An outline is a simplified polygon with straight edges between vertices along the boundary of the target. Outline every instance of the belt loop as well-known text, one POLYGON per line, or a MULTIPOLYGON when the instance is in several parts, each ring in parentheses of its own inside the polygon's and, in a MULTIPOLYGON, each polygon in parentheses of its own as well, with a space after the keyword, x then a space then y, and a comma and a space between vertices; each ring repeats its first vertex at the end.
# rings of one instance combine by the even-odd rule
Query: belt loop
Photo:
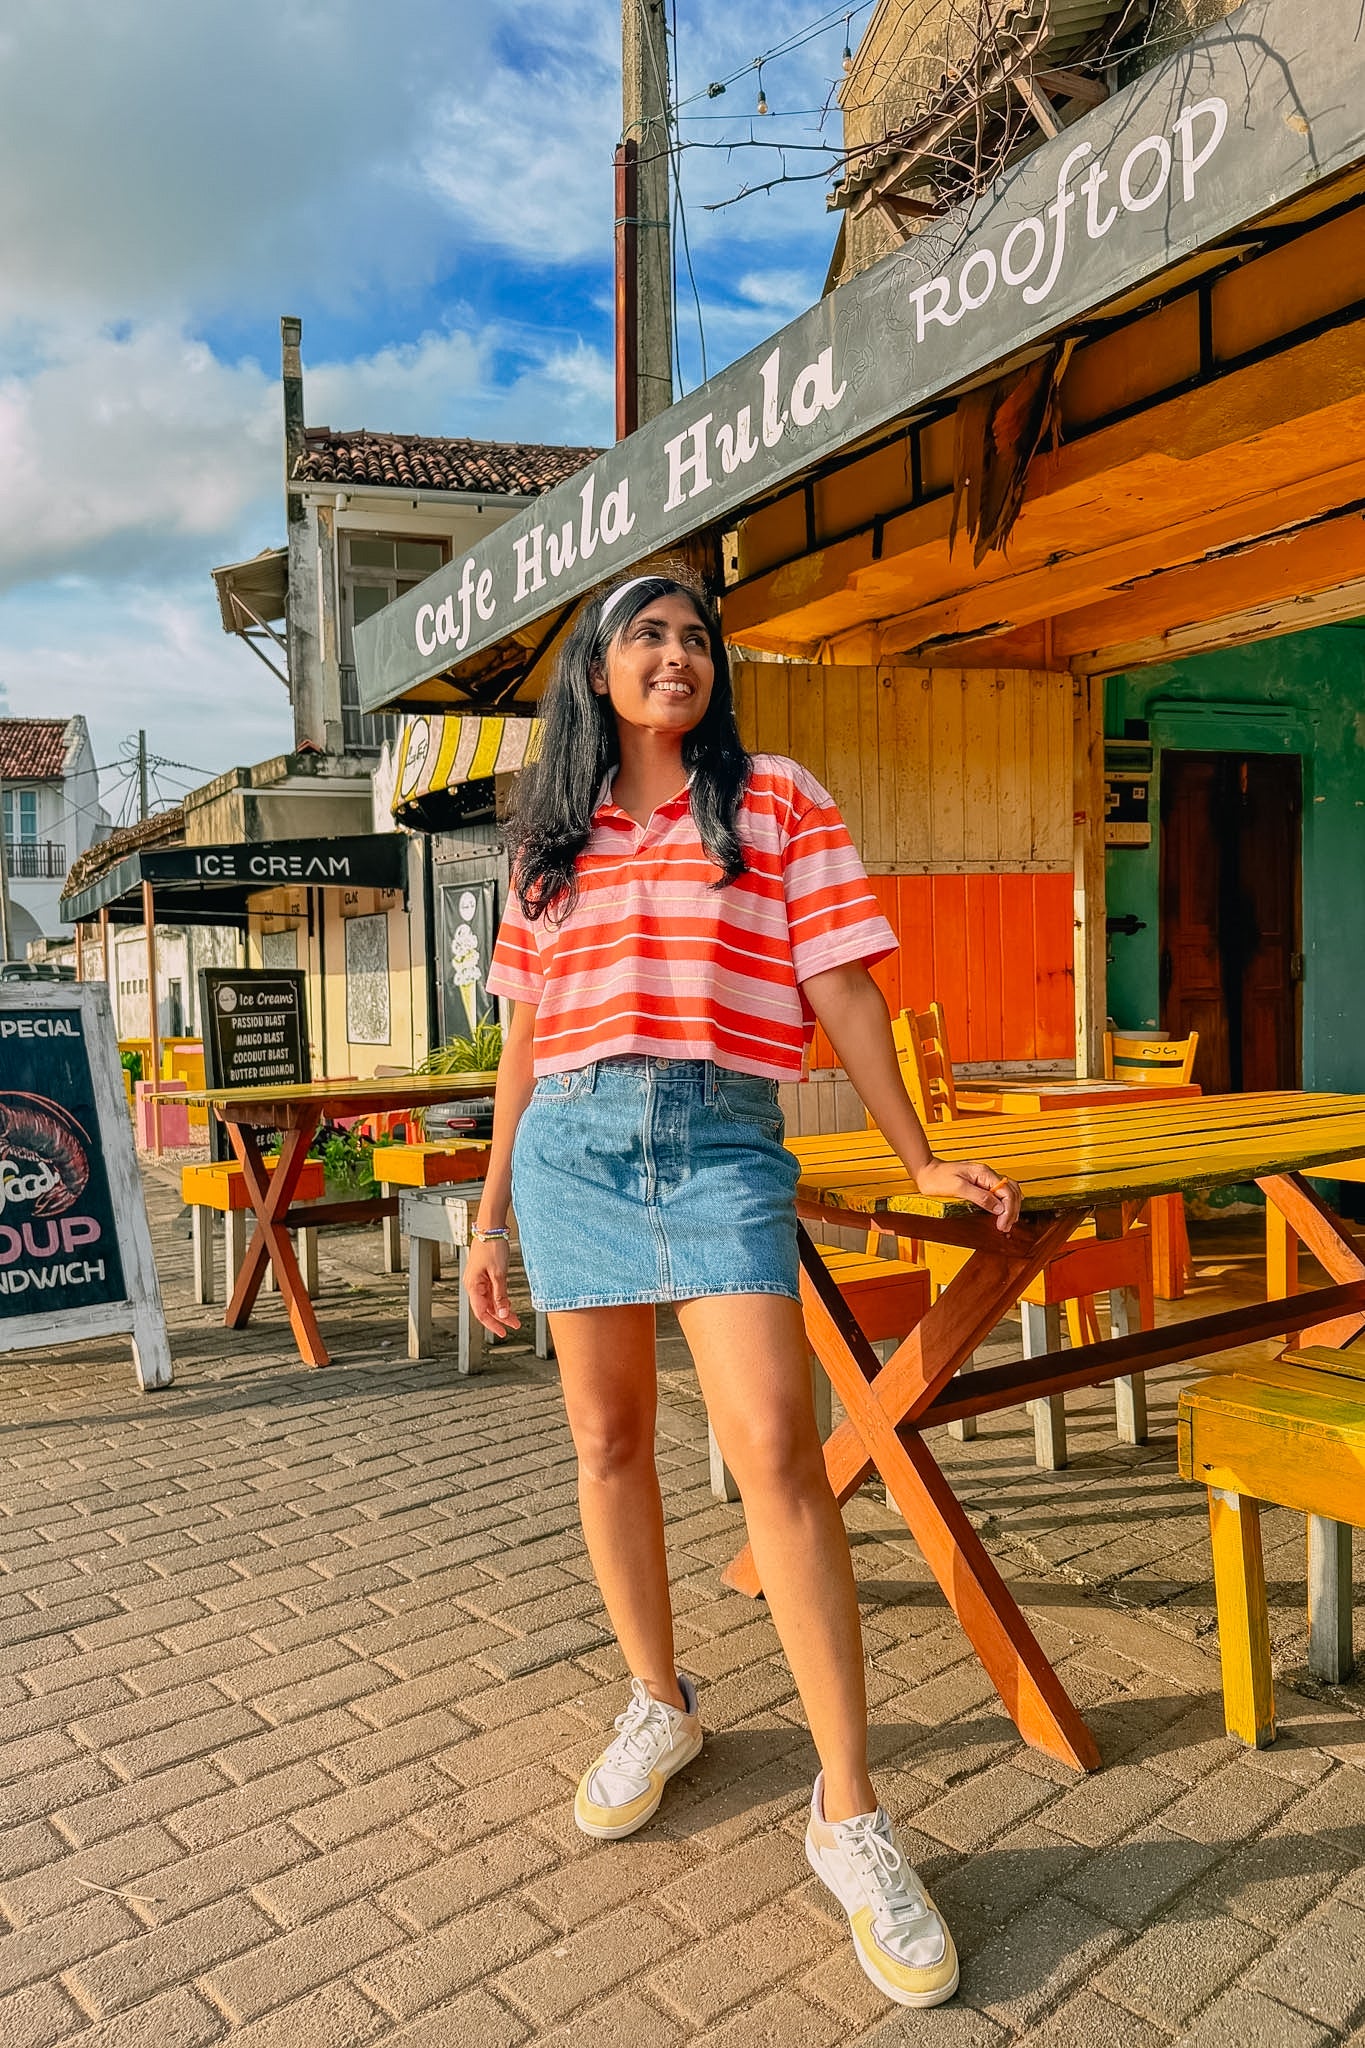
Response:
POLYGON ((715 1062, 709 1059, 704 1062, 704 1103, 708 1109, 715 1106, 717 1098, 717 1067, 715 1062))
POLYGON ((592 1061, 587 1064, 583 1071, 584 1077, 584 1092, 593 1092, 595 1089, 598 1071, 598 1061, 592 1061))

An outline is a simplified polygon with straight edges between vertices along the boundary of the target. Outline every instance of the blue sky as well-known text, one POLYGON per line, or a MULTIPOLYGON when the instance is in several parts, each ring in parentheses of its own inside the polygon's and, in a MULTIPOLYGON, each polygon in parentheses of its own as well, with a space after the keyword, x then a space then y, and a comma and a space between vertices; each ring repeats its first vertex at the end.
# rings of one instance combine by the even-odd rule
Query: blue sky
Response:
MULTIPOLYGON (((0 621, 0 676, 11 713, 85 713, 103 764, 143 725, 153 751, 185 765, 160 775, 162 794, 287 745, 290 729, 281 686, 219 624, 208 570, 281 539, 278 317, 301 314, 309 423, 589 443, 611 437, 611 153, 620 133, 619 12, 613 0, 545 0, 535 10, 503 0, 196 0, 9 0, 0 34, 0 621)), ((712 370, 742 354, 819 295, 835 233, 821 177, 715 212, 706 207, 779 167, 749 140, 838 140, 838 110, 819 118, 841 73, 845 18, 762 70, 770 117, 757 118, 755 58, 822 18, 818 0, 678 0, 676 45, 685 197, 712 370), (706 84, 738 74, 722 96, 707 98, 706 84)), ((685 293, 678 324, 687 384, 699 377, 695 314, 685 293)), ((795 150, 791 170, 822 168, 822 158, 795 150)), ((854 42, 871 9, 853 9, 854 42)))

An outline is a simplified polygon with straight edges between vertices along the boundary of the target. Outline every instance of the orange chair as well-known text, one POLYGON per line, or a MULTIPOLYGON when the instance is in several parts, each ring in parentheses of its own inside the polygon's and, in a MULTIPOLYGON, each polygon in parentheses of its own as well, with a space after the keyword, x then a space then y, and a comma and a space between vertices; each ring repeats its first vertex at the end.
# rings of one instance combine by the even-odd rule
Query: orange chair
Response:
MULTIPOLYGON (((1106 1030, 1103 1045, 1105 1078, 1142 1086, 1188 1085, 1192 1080, 1199 1035, 1196 1031, 1181 1039, 1106 1030)), ((1133 1213, 1133 1221, 1143 1216, 1152 1233, 1153 1269, 1164 1299, 1180 1299, 1193 1269, 1182 1195, 1173 1194, 1159 1197, 1133 1213)))

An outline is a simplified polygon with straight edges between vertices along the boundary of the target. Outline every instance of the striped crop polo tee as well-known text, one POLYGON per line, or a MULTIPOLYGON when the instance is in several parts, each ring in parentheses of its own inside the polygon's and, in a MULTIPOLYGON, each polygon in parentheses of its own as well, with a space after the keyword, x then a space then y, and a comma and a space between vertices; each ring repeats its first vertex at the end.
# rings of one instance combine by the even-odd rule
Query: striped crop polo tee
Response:
POLYGON ((860 860, 832 798, 804 768, 780 756, 758 754, 736 821, 748 870, 727 888, 714 889, 720 871, 704 852, 685 788, 640 826, 603 791, 579 866, 580 899, 567 919, 527 921, 514 893, 500 929, 486 986, 497 995, 537 1005, 533 1069, 538 1076, 573 1070, 601 1058, 630 1054, 710 1060, 723 1067, 786 1082, 798 1076, 814 1020, 799 986, 808 977, 855 960, 873 964, 896 948, 895 934, 877 906, 860 860))

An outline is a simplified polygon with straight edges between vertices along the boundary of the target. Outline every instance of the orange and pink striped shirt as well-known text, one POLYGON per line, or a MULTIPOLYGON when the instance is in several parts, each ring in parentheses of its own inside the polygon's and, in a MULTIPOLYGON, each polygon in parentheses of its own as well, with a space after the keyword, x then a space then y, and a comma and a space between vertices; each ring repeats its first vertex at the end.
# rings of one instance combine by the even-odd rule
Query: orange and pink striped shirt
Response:
POLYGON ((567 919, 528 921, 513 893, 500 929, 486 986, 497 996, 537 1004, 533 1069, 538 1076, 573 1070, 601 1058, 630 1054, 711 1060, 720 1066, 785 1082, 798 1077, 814 1021, 800 984, 812 976, 855 960, 873 964, 896 948, 895 934, 874 900, 864 869, 833 799, 803 767, 780 756, 757 754, 736 822, 748 870, 727 888, 714 889, 720 871, 704 852, 685 788, 640 826, 603 791, 578 868, 580 899, 567 919))

